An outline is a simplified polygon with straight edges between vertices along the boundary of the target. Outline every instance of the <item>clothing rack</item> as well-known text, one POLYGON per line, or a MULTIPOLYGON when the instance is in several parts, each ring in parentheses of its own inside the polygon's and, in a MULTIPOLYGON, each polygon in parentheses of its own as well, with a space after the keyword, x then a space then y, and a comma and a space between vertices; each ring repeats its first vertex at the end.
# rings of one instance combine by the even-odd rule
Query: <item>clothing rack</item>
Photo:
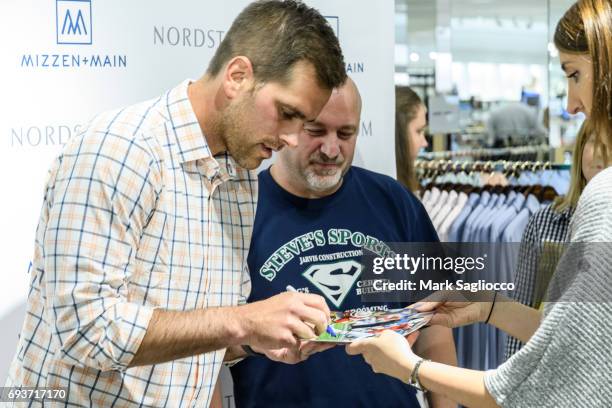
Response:
MULTIPOLYGON (((505 250, 491 259, 495 260, 491 278, 496 282, 511 282, 519 262, 517 245, 509 245, 521 241, 531 217, 560 196, 568 193, 570 177, 570 165, 534 160, 461 160, 456 153, 445 156, 456 160, 418 160, 413 164, 422 188, 418 193, 441 242, 490 244, 501 245, 505 250)), ((480 370, 488 370, 496 367, 503 362, 505 345, 507 341, 506 335, 489 326, 473 325, 455 329, 455 336, 459 366, 480 370)), ((501 149, 493 150, 501 153, 533 150, 533 146, 523 148, 501 149)), ((489 154, 493 149, 481 149, 489 154)))
POLYGON ((530 146, 525 146, 498 148, 484 148, 467 150, 447 151, 429 152, 419 155, 419 158, 424 160, 457 159, 476 160, 484 158, 501 158, 506 157, 510 159, 514 157, 518 159, 519 157, 536 155, 538 157, 551 154, 551 149, 549 145, 528 145, 530 146))
POLYGON ((548 161, 510 161, 506 160, 488 161, 464 161, 442 160, 417 160, 414 167, 418 170, 433 171, 445 173, 451 172, 455 173, 464 172, 505 172, 518 173, 524 171, 555 170, 569 170, 572 166, 568 164, 559 164, 548 161))

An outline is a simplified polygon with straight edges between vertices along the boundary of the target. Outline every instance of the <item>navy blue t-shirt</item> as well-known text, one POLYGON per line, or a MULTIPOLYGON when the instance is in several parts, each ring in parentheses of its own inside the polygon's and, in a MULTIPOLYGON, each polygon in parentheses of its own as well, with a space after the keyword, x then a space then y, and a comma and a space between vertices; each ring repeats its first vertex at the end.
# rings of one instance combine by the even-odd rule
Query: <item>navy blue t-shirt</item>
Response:
MULTIPOLYGON (((339 190, 330 196, 319 199, 306 199, 292 195, 283 189, 273 180, 268 169, 259 174, 259 197, 248 261, 252 285, 249 302, 265 299, 285 291, 289 284, 299 291, 318 294, 325 298, 331 310, 385 309, 388 305, 362 302, 360 294, 372 281, 360 280, 361 268, 359 261, 364 247, 380 251, 386 242, 434 242, 439 239, 426 212, 416 197, 392 178, 353 166, 347 173, 339 190)), ((234 394, 237 407, 418 407, 414 389, 398 380, 382 374, 375 374, 360 356, 348 356, 343 345, 311 356, 305 362, 295 365, 274 362, 264 357, 248 357, 230 369, 234 380, 234 394)))

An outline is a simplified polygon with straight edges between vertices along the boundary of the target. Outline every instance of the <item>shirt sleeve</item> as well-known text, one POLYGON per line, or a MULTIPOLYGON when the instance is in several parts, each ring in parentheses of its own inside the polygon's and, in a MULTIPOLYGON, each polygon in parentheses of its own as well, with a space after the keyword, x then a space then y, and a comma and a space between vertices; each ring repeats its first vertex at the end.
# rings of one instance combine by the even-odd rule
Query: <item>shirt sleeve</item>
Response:
MULTIPOLYGON (((251 285, 250 270, 246 261, 243 269, 242 278, 238 303, 239 306, 246 304, 251 292, 251 285)), ((225 360, 223 364, 228 367, 232 367, 239 362, 245 359, 247 357, 240 357, 232 360, 226 361, 225 360)))
POLYGON ((140 238, 161 192, 161 170, 144 143, 103 131, 89 130, 83 137, 70 142, 62 156, 54 181, 53 196, 49 203, 47 228, 44 239, 46 294, 48 317, 63 359, 74 365, 90 367, 104 371, 126 369, 140 345, 153 312, 153 308, 130 302, 128 296, 129 277, 133 271, 140 238))

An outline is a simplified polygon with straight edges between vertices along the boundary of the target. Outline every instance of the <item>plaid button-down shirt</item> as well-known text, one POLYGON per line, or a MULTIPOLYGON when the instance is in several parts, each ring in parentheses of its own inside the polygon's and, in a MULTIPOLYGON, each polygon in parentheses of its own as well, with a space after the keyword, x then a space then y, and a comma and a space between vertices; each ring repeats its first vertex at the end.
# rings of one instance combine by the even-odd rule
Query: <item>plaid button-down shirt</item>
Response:
POLYGON ((234 305, 245 301, 251 285, 244 267, 249 246, 257 196, 257 179, 253 173, 238 167, 227 154, 212 156, 187 96, 188 80, 157 99, 102 115, 93 120, 82 134, 70 141, 51 169, 37 233, 26 315, 15 357, 10 368, 7 386, 68 388, 68 406, 208 406, 225 351, 221 350, 152 366, 126 368, 140 346, 154 308, 181 310, 234 305))
MULTIPOLYGON (((560 212, 555 211, 552 205, 547 205, 534 214, 530 219, 523 234, 518 256, 518 263, 514 279, 516 283, 516 288, 514 294, 514 299, 521 303, 534 308, 540 308, 550 281, 569 238, 569 227, 574 209, 569 207, 560 212)), ((506 341, 505 360, 508 359, 523 347, 523 343, 514 337, 508 336, 506 341)))

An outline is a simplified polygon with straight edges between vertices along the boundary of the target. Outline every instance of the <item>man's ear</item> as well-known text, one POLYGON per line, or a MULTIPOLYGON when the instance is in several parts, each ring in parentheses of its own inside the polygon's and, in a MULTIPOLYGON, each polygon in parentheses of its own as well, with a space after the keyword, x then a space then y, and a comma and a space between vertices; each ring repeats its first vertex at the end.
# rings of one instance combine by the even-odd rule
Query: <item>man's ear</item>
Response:
POLYGON ((242 93, 252 89, 254 84, 254 75, 251 61, 246 56, 236 56, 227 63, 224 73, 223 82, 223 87, 225 94, 228 99, 234 99, 242 93))

